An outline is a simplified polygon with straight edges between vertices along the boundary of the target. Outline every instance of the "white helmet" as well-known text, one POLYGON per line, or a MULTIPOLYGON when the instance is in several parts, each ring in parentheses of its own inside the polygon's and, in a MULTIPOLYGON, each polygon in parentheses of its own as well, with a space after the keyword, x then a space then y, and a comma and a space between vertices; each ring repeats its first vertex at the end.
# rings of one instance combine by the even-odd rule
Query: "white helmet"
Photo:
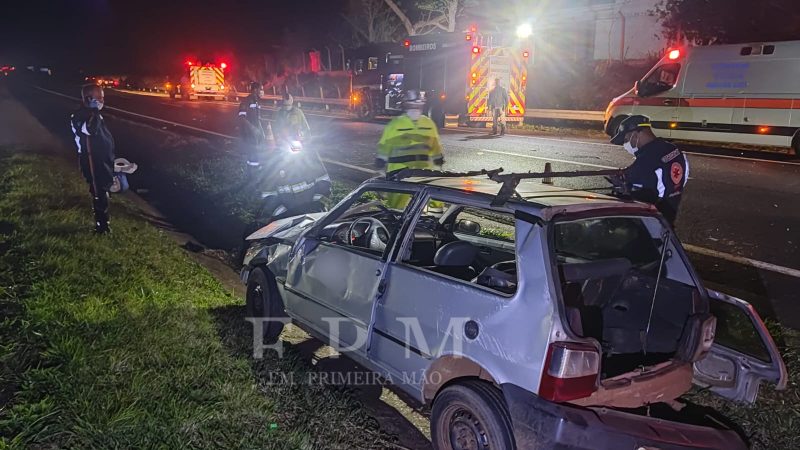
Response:
POLYGON ((409 90, 404 93, 402 104, 403 109, 423 109, 425 102, 424 96, 418 91, 414 90, 409 90))

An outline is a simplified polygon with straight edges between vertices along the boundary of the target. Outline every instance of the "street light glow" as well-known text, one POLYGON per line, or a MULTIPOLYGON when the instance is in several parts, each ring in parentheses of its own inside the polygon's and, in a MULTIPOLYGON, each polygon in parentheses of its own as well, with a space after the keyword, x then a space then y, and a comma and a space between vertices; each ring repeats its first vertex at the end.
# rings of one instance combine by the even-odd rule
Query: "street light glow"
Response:
POLYGON ((527 38, 531 36, 533 31, 532 28, 531 24, 527 23, 522 23, 524 24, 521 24, 517 27, 516 32, 517 37, 522 38, 527 38))

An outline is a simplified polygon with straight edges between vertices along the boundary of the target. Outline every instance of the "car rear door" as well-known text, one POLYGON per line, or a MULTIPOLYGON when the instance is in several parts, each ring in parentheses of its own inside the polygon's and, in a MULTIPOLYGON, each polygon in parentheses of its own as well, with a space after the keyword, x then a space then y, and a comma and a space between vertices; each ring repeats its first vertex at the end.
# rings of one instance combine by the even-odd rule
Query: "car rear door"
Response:
POLYGON ((728 399, 746 403, 755 403, 761 381, 775 383, 778 390, 785 389, 787 382, 787 371, 779 351, 763 321, 753 307, 746 301, 708 289, 711 311, 717 319, 717 325, 714 343, 707 356, 694 364, 694 383, 703 387, 709 387, 711 391, 728 399))

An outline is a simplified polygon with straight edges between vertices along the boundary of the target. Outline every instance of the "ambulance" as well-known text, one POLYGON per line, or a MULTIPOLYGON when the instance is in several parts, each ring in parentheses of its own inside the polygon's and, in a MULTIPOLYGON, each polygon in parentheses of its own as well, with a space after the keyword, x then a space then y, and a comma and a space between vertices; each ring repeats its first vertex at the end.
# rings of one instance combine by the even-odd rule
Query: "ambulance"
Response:
POLYGON ((169 83, 165 84, 165 88, 171 98, 179 97, 185 100, 192 100, 200 98, 209 98, 217 100, 224 100, 226 94, 225 77, 224 72, 227 67, 227 63, 214 64, 210 63, 200 64, 193 61, 187 61, 184 75, 181 77, 180 82, 175 84, 169 83))
POLYGON ((664 56, 631 90, 612 100, 605 111, 604 121, 606 134, 613 135, 624 118, 638 113, 651 119, 654 133, 662 138, 780 147, 800 155, 800 50, 800 41, 777 42, 676 48, 669 49, 664 56))

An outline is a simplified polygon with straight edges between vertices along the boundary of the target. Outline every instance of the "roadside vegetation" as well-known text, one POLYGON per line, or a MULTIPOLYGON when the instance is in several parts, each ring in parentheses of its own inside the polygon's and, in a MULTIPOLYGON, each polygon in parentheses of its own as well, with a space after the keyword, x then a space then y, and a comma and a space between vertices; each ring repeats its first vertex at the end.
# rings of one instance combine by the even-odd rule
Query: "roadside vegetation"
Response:
POLYGON ((349 395, 334 388, 303 382, 314 369, 300 357, 297 349, 289 345, 282 360, 267 351, 263 360, 252 360, 250 324, 245 321, 243 301, 227 292, 204 268, 197 264, 166 235, 148 224, 122 195, 112 198, 112 236, 93 236, 87 190, 71 165, 51 156, 33 154, 20 149, 0 149, 0 448, 65 448, 88 449, 129 448, 267 448, 306 449, 394 448, 395 438, 380 431, 379 424, 349 395), (271 374, 286 374, 297 383, 274 383, 271 374))

